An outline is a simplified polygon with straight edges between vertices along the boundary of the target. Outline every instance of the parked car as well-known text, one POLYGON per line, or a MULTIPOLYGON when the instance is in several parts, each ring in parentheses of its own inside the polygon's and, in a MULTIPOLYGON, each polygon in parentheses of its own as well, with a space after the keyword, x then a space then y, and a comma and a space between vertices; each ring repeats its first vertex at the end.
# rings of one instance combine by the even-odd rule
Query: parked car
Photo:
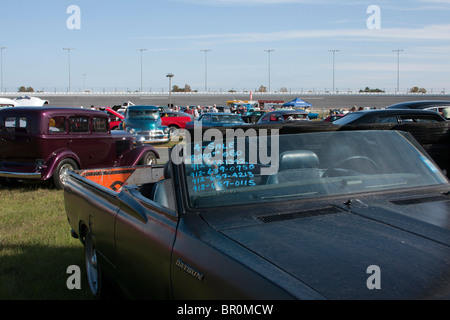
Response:
POLYGON ((128 106, 125 112, 121 128, 129 132, 133 135, 135 143, 155 143, 168 142, 170 137, 169 129, 167 126, 163 126, 158 106, 152 106, 142 105, 140 106, 128 106))
POLYGON ((386 108, 389 109, 418 109, 429 110, 434 111, 442 115, 448 120, 450 120, 450 101, 442 101, 428 100, 423 101, 411 101, 395 104, 386 108))
POLYGON ((155 163, 159 156, 156 150, 150 146, 133 147, 133 138, 129 133, 121 131, 110 131, 108 124, 108 117, 104 112, 86 109, 76 108, 25 107, 0 109, 0 177, 7 178, 46 180, 52 180, 58 188, 63 188, 65 172, 69 170, 105 167, 126 166, 155 163))
MULTIPOLYGON (((245 124, 243 120, 240 115, 231 113, 204 113, 195 121, 201 122, 202 127, 214 127, 235 126, 245 124)), ((186 123, 186 129, 193 128, 194 126, 194 121, 186 123)))
POLYGON ((44 100, 36 97, 22 96, 14 99, 15 102, 17 107, 28 106, 34 107, 41 106, 45 106, 49 105, 49 101, 48 100, 44 100))
POLYGON ((231 113, 231 109, 229 107, 225 106, 216 106, 216 107, 218 111, 218 112, 223 113, 231 113))
POLYGON ((161 121, 162 121, 162 125, 168 127, 170 131, 170 136, 176 135, 179 133, 180 129, 185 129, 186 125, 186 123, 193 121, 193 118, 189 115, 183 112, 169 111, 160 111, 161 121))
POLYGON ((0 109, 14 107, 16 106, 16 102, 14 100, 6 98, 0 98, 0 109))
POLYGON ((264 115, 270 111, 264 110, 251 110, 245 114, 241 115, 242 119, 247 123, 257 123, 260 118, 264 115))
POLYGON ((434 111, 439 113, 442 114, 443 109, 448 108, 450 107, 450 101, 430 100, 425 100, 423 101, 409 101, 395 104, 388 107, 386 108, 389 109, 421 109, 434 111))
POLYGON ((122 120, 123 122, 124 115, 120 113, 109 107, 106 107, 105 110, 109 118, 109 125, 111 130, 118 130, 121 126, 122 120))
POLYGON ((307 112, 300 110, 278 110, 267 113, 259 119, 257 123, 259 124, 278 123, 284 123, 294 121, 309 121, 308 114, 307 112))
POLYGON ((196 300, 277 299, 443 299, 450 300, 450 183, 430 158, 408 133, 385 131, 342 131, 279 135, 264 139, 243 137, 231 142, 195 141, 184 148, 184 158, 174 160, 173 153, 166 166, 137 167, 119 190, 108 190, 94 179, 102 174, 114 174, 111 169, 70 172, 65 189, 65 208, 73 236, 84 244, 88 283, 93 294, 99 298, 110 288, 118 288, 127 297, 136 298, 196 300), (269 162, 251 154, 263 150, 272 156, 269 162), (262 172, 270 166, 277 170, 271 174, 262 172))
POLYGON ((345 116, 331 123, 338 125, 359 124, 382 123, 432 123, 446 121, 441 115, 435 112, 428 110, 397 109, 383 109, 379 110, 373 110, 357 111, 346 114, 345 116))
POLYGON ((343 117, 344 116, 346 115, 344 114, 331 114, 333 115, 328 115, 327 117, 322 120, 322 121, 327 122, 334 122, 334 121, 339 119, 343 117))

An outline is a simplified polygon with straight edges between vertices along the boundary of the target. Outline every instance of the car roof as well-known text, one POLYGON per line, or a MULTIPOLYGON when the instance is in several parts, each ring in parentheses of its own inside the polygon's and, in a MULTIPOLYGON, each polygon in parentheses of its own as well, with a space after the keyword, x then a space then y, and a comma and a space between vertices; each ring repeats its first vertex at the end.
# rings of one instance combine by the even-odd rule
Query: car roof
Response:
POLYGON ((282 109, 284 110, 277 110, 269 112, 270 113, 293 113, 304 114, 308 114, 308 113, 302 110, 286 109, 282 109))
POLYGON ((5 108, 0 110, 1 114, 12 114, 10 115, 16 114, 27 115, 25 114, 34 115, 46 114, 48 115, 57 114, 62 115, 60 114, 83 115, 91 115, 108 117, 104 112, 97 110, 79 108, 63 107, 15 107, 13 108, 5 108))
POLYGON ((136 105, 134 106, 128 106, 127 109, 132 110, 150 110, 158 110, 159 112, 159 107, 152 105, 136 105))
POLYGON ((207 113, 203 113, 202 116, 205 115, 227 115, 240 116, 240 115, 232 113, 215 112, 209 112, 207 113))
POLYGON ((409 101, 395 104, 388 107, 386 107, 390 109, 401 108, 405 108, 420 109, 422 108, 435 106, 442 105, 446 105, 450 106, 450 101, 436 100, 426 100, 422 101, 409 101))
POLYGON ((359 111, 351 112, 351 114, 378 114, 376 113, 385 114, 391 114, 389 113, 396 114, 406 114, 423 115, 427 115, 425 114, 432 115, 439 115, 438 113, 430 110, 416 109, 396 109, 392 108, 394 109, 379 109, 363 110, 359 111))
POLYGON ((160 111, 160 113, 165 114, 174 114, 187 117, 190 117, 190 115, 185 113, 185 112, 174 111, 164 110, 165 111, 160 111))

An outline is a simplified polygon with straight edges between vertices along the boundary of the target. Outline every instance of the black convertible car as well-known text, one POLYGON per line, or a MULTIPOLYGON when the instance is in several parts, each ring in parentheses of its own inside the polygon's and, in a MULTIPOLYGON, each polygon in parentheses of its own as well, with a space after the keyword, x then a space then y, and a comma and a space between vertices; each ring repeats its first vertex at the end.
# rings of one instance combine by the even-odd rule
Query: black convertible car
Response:
POLYGON ((386 123, 434 123, 447 121, 439 113, 429 110, 403 109, 381 109, 377 110, 373 110, 357 111, 346 114, 345 116, 331 123, 336 125, 361 124, 386 123))
POLYGON ((65 189, 66 211, 73 235, 84 243, 88 279, 92 292, 99 297, 104 291, 106 282, 113 283, 130 297, 162 299, 450 299, 450 184, 438 167, 409 134, 396 131, 336 131, 278 135, 276 130, 269 135, 257 134, 247 127, 246 135, 220 138, 218 129, 214 129, 214 139, 200 139, 175 147, 166 166, 123 168, 129 178, 119 184, 111 169, 70 172, 65 189), (108 185, 113 181, 122 188, 112 188, 108 185))

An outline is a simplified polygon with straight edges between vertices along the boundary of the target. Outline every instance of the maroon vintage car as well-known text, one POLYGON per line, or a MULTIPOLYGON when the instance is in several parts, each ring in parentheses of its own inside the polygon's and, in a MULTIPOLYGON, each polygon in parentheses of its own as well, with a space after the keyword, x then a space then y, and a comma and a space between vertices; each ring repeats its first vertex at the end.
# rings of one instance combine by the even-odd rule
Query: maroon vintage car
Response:
POLYGON ((144 165, 156 163, 159 155, 151 145, 134 146, 132 136, 126 131, 110 131, 108 116, 104 112, 79 108, 32 107, 0 109, 0 178, 36 179, 45 180, 53 179, 56 187, 63 188, 65 171, 70 170, 107 167, 144 165))

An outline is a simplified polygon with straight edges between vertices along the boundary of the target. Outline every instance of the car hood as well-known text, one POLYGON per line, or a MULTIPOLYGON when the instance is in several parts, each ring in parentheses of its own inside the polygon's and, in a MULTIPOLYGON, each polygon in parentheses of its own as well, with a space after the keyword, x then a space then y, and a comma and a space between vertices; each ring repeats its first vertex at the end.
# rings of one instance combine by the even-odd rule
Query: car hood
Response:
POLYGON ((333 205, 316 207, 309 210, 271 214, 259 214, 242 223, 220 224, 215 226, 220 232, 297 279, 328 299, 450 299, 450 202, 448 197, 443 196, 435 201, 414 205, 389 203, 385 206, 356 201, 348 207, 333 205))

